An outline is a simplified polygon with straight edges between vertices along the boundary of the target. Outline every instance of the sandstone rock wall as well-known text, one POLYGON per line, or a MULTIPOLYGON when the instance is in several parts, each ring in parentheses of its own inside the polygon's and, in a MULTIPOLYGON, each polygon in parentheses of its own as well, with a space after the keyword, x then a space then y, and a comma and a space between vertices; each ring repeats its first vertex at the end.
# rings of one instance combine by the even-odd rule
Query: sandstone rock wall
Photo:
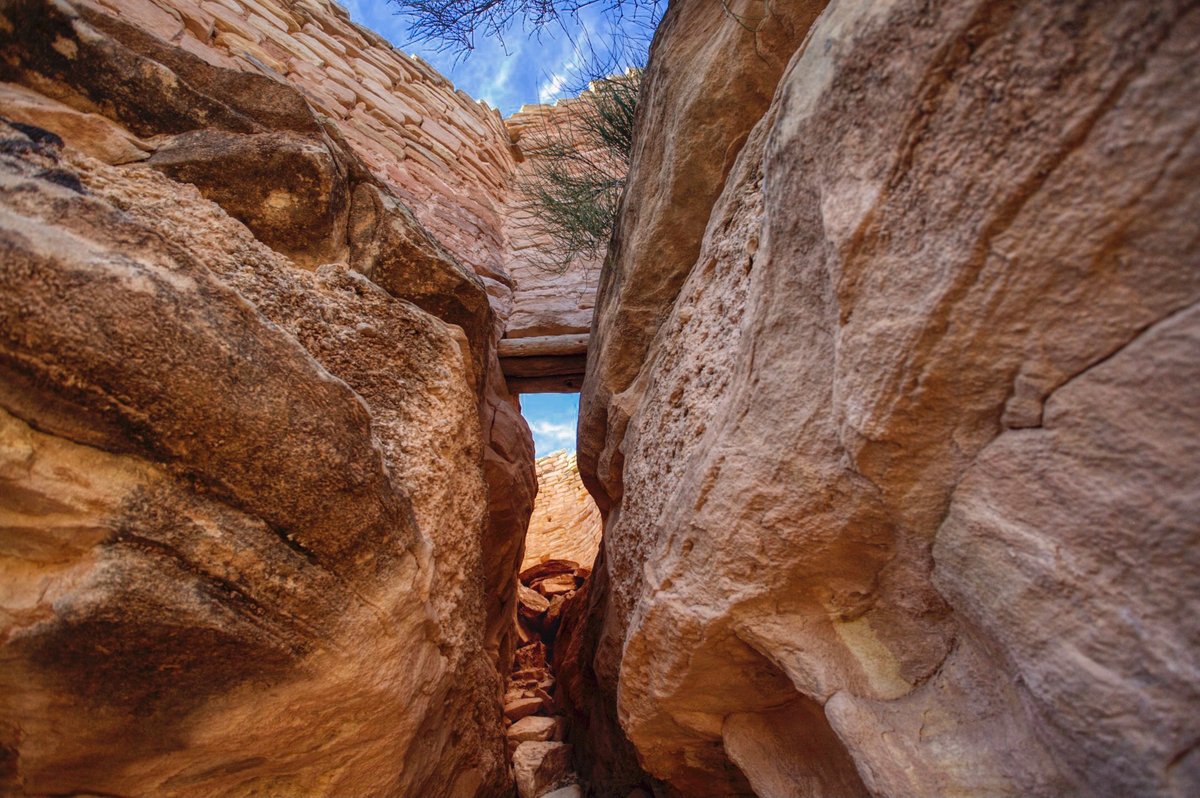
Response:
POLYGON ((602 554, 582 608, 565 607, 558 646, 574 650, 574 672, 559 668, 560 687, 591 728, 575 748, 608 757, 629 785, 631 752, 668 795, 1190 795, 1200 790, 1197 588, 1200 286, 1200 115, 1200 13, 1191 3, 900 3, 832 2, 810 28, 798 18, 787 36, 745 45, 746 26, 716 19, 705 3, 674 3, 652 49, 638 146, 613 255, 602 280, 581 414, 580 466, 607 517, 602 554), (699 42, 711 42, 769 98, 700 78, 713 60, 699 42), (729 153, 719 170, 687 153, 729 153), (667 201, 691 181, 693 202, 667 201))
POLYGON ((578 255, 567 267, 545 252, 554 249, 553 242, 548 242, 536 219, 531 217, 520 189, 522 180, 528 180, 538 160, 540 147, 546 143, 583 142, 582 124, 579 120, 579 105, 589 101, 586 90, 581 97, 557 101, 554 105, 527 105, 504 122, 520 158, 512 173, 513 192, 509 194, 504 213, 504 225, 510 254, 506 265, 517 287, 506 327, 506 336, 513 338, 586 333, 590 329, 600 271, 600 258, 590 253, 578 255))
POLYGON ((552 559, 573 561, 587 568, 591 568, 599 547, 602 525, 599 511, 581 482, 575 455, 561 450, 536 460, 538 491, 525 540, 525 552, 521 567, 521 572, 539 563, 552 559))
MULTIPOLYGON (((424 229, 393 185, 292 84, 272 78, 260 55, 196 57, 192 17, 145 4, 106 10, 93 5, 21 0, 0 8, 0 286, 0 789, 5 794, 220 795, 503 795, 511 789, 499 703, 512 646, 517 570, 534 487, 531 439, 506 391, 495 353, 497 327, 484 282, 424 229)), ((239 4, 239 24, 264 20, 239 4)))

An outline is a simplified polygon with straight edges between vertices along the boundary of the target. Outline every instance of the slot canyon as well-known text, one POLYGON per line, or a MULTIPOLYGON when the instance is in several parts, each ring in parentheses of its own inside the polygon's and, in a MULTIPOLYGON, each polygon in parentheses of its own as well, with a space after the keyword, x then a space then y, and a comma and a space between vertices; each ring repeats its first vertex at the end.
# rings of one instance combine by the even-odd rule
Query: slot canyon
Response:
POLYGON ((1199 796, 1200 780, 1200 4, 1183 0, 677 0, 664 3, 639 81, 628 163, 606 246, 547 267, 548 241, 519 188, 552 155, 538 135, 564 130, 599 97, 596 87, 505 114, 358 22, 335 0, 0 0, 0 796, 76 798, 866 798, 1199 796), (542 454, 523 412, 542 393, 579 398, 574 446, 542 454))

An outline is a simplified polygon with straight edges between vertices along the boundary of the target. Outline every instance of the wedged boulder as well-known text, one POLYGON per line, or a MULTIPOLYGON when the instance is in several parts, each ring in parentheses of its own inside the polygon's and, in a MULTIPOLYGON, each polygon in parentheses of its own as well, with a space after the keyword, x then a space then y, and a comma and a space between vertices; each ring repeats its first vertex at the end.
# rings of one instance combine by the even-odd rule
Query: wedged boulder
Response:
POLYGON ((527 587, 523 584, 518 584, 518 591, 519 598, 518 611, 520 617, 532 622, 547 611, 550 606, 550 601, 540 593, 527 587))
POLYGON ((524 742, 546 742, 560 739, 562 723, 561 719, 541 716, 528 716, 519 720, 510 727, 506 733, 509 740, 519 743, 524 742))
POLYGON ((565 574, 574 574, 580 567, 578 563, 574 561, 561 559, 551 559, 542 561, 522 570, 518 577, 523 583, 531 585, 536 581, 565 574))
POLYGON ((175 180, 195 185, 201 193, 248 227, 260 241, 303 266, 314 268, 320 264, 346 260, 349 254, 347 244, 350 198, 348 169, 321 138, 307 138, 288 132, 246 134, 207 129, 180 134, 158 145, 147 164, 175 180))
POLYGON ((522 742, 516 749, 513 756, 513 766, 519 798, 539 798, 554 789, 562 785, 572 776, 571 759, 572 746, 559 742, 522 742))
POLYGON ((571 592, 577 588, 578 584, 573 572, 543 578, 535 581, 532 586, 539 593, 547 597, 556 596, 571 592))
POLYGON ((506 701, 504 705, 504 715, 511 721, 516 722, 533 715, 546 709, 545 700, 539 696, 515 696, 506 701))

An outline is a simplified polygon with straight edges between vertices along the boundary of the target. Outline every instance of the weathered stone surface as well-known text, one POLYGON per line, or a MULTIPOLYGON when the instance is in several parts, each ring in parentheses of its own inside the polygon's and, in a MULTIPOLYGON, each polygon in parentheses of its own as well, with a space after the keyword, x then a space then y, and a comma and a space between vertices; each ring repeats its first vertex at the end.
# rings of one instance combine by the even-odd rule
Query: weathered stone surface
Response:
POLYGON ((536 460, 539 488, 525 541, 525 552, 521 567, 521 578, 532 585, 539 579, 561 573, 583 576, 580 563, 590 567, 599 548, 602 526, 599 510, 581 482, 575 455, 562 450, 536 460))
POLYGON ((540 580, 534 586, 537 592, 545 596, 556 596, 573 591, 578 586, 575 578, 573 574, 564 574, 540 580))
MULTIPOLYGON (((21 83, 36 74, 46 92, 84 114, 102 109, 139 136, 213 129, 239 133, 288 132, 317 135, 321 130, 309 106, 323 116, 379 183, 409 206, 417 219, 463 267, 506 288, 507 294, 491 294, 497 336, 514 307, 513 285, 520 281, 520 318, 513 325, 513 334, 536 335, 540 331, 586 332, 590 321, 599 264, 583 261, 560 273, 529 267, 535 236, 519 218, 520 198, 510 189, 521 155, 511 144, 528 120, 503 121, 496 111, 467 97, 436 72, 394 48, 380 36, 352 24, 341 8, 328 0, 265 0, 252 4, 186 0, 94 0, 78 7, 41 0, 20 0, 5 7, 10 31, 21 31, 19 59, 9 50, 0 78, 21 83)), ((558 121, 559 110, 538 106, 534 116, 558 121)), ((323 258, 299 258, 309 266, 323 258)), ((134 160, 124 152, 109 157, 134 160)))
MULTIPOLYGON (((623 729, 646 770, 684 795, 774 794, 802 781, 816 795, 1188 795, 1200 787, 1194 744, 1197 735, 1196 523, 1196 388, 1200 151, 1196 138, 1200 15, 1187 3, 1033 3, 833 3, 800 46, 699 231, 679 237, 696 255, 642 276, 622 268, 648 252, 640 235, 661 177, 634 175, 592 339, 580 456, 585 479, 608 503, 602 565, 564 612, 555 654, 560 698, 589 753, 622 748, 623 729)), ((688 80, 688 64, 667 47, 689 6, 675 5, 652 55, 648 81, 688 80)))
POLYGON ((507 739, 518 742, 545 742, 554 740, 560 731, 560 721, 554 718, 541 716, 528 716, 517 721, 506 731, 507 739))
POLYGON ((116 170, 79 156, 59 163, 52 137, 6 132, 0 189, 3 247, 3 498, 0 503, 5 622, 0 730, 13 767, 3 774, 5 793, 187 794, 330 791, 359 794, 458 794, 498 788, 505 778, 496 699, 499 680, 484 646, 479 541, 486 507, 476 397, 462 334, 350 273, 331 267, 312 274, 297 269, 192 189, 146 169, 116 170), (466 745, 439 738, 434 755, 405 758, 449 717, 478 718, 493 715, 496 725, 478 724, 466 745), (382 770, 372 762, 379 756, 408 764, 382 770))
MULTIPOLYGON (((12 199, 5 265, 21 275, 4 299, 22 313, 3 316, 13 349, 2 389, 6 409, 52 435, 16 451, 44 448, 52 481, 34 490, 29 471, 15 465, 5 496, 19 496, 14 513, 61 501, 68 478, 88 487, 79 498, 100 533, 82 537, 62 554, 62 531, 21 515, 16 539, 6 535, 6 572, 23 574, 5 596, 19 607, 20 634, 9 629, 0 724, 14 770, 5 769, 6 791, 173 794, 331 791, 353 794, 493 794, 505 781, 496 667, 507 662, 520 542, 533 491, 532 442, 499 383, 483 378, 484 347, 443 325, 337 266, 303 279, 219 209, 151 171, 125 175, 78 163, 65 169, 35 141, 13 136, 5 196, 12 199), (111 450, 119 462, 70 477, 77 453, 58 440, 111 450), (162 470, 109 491, 102 475, 130 470, 126 459, 162 470), (30 177, 95 197, 45 194, 30 177), (45 271, 55 290, 27 274, 30 262, 45 271), (484 453, 479 435, 482 410, 492 439, 484 453), (379 757, 409 763, 380 769, 370 763, 379 757), (57 707, 83 702, 73 716, 57 707), (87 495, 107 490, 108 505, 87 495), (78 297, 64 286, 88 284, 78 297)), ((156 150, 157 165, 200 186, 275 248, 308 265, 346 258, 347 175, 361 182, 364 173, 325 132, 295 90, 269 79, 207 65, 110 16, 88 11, 85 22, 70 5, 29 2, 4 7, 5 76, 25 84, 4 91, 1 113, 56 129, 66 141, 113 164, 139 160, 156 150), (289 180, 313 182, 289 192, 289 180)), ((15 420, 4 439, 26 434, 15 420)))
POLYGON ((69 140, 84 152, 109 164, 121 164, 144 160, 152 153, 152 145, 141 140, 119 125, 98 114, 82 112, 55 100, 15 84, 0 84, 0 104, 9 120, 55 131, 62 138, 69 140))
POLYGON ((240 134, 213 130, 199 130, 181 134, 159 145, 147 164, 177 181, 190 183, 232 216, 247 225, 259 240, 300 264, 311 267, 347 259, 347 236, 350 192, 346 166, 340 163, 325 143, 287 133, 240 134))
POLYGON ((539 798, 562 784, 568 779, 571 773, 571 746, 560 742, 523 742, 516 749, 513 759, 513 765, 519 798, 539 798))
POLYGON ((0 13, 5 23, 0 28, 0 77, 11 82, 36 85, 43 93, 58 98, 82 111, 99 111, 139 135, 148 136, 209 128, 245 133, 286 130, 298 133, 316 133, 321 129, 301 96, 294 90, 263 75, 215 67, 121 18, 100 12, 97 8, 47 0, 12 0, 0 13))
MULTIPOLYGON (((480 390, 479 419, 488 439, 483 463, 488 484, 489 524, 482 540, 488 597, 486 641, 500 670, 511 654, 516 582, 512 577, 535 490, 531 436, 512 403, 493 353, 499 321, 490 316, 478 281, 432 240, 388 190, 397 186, 370 174, 380 166, 347 135, 350 129, 319 120, 300 93, 273 73, 270 77, 244 72, 257 64, 223 57, 205 43, 185 52, 156 37, 157 23, 144 30, 136 25, 159 18, 156 11, 123 8, 119 0, 105 8, 102 3, 77 9, 69 4, 24 0, 6 7, 4 19, 12 24, 0 31, 5 76, 85 112, 127 126, 148 138, 141 139, 125 129, 124 137, 154 150, 159 166, 186 176, 274 247, 307 267, 345 258, 375 273, 389 291, 465 329, 474 358, 474 381, 480 390), (353 232, 346 230, 350 197, 358 197, 357 212, 351 207, 353 232), (13 36, 14 31, 41 31, 42 37, 13 36)), ((58 129, 70 144, 89 152, 92 124, 79 124, 81 117, 37 111, 46 124, 67 123, 58 129)), ((296 14, 330 13, 321 21, 357 48, 362 47, 358 31, 332 7, 315 0, 296 14)), ((183 0, 154 0, 170 15, 207 14, 183 0)), ((226 21, 230 29, 249 34, 236 14, 226 21)), ((264 15, 289 19, 294 15, 265 1, 277 10, 264 15)), ((429 79, 444 88, 446 81, 432 73, 429 79)), ((21 97, 20 111, 31 107, 26 97, 21 97)), ((414 197, 412 184, 399 195, 414 197)), ((283 29, 268 25, 274 37, 283 29)))
POLYGON ((480 278, 462 266, 423 229, 411 212, 399 201, 371 183, 364 182, 355 187, 351 212, 350 259, 352 266, 393 295, 407 300, 444 320, 462 327, 470 342, 481 381, 493 332, 493 320, 487 293, 480 278))
POLYGON ((518 588, 519 599, 518 612, 525 618, 533 618, 549 610, 550 602, 539 592, 520 584, 518 588))
POLYGON ((545 700, 537 696, 527 696, 523 697, 516 697, 504 704, 504 716, 514 722, 533 715, 545 709, 545 700))
POLYGON ((632 384, 654 336, 696 260, 709 213, 751 128, 766 109, 780 74, 826 0, 811 0, 766 6, 757 0, 735 0, 714 14, 703 0, 673 3, 662 20, 651 48, 650 67, 643 77, 634 147, 623 206, 614 231, 615 250, 600 278, 591 330, 589 366, 581 397, 578 450, 585 480, 603 510, 620 495, 620 463, 601 459, 616 449, 611 436, 619 438, 625 422, 618 396, 632 384))

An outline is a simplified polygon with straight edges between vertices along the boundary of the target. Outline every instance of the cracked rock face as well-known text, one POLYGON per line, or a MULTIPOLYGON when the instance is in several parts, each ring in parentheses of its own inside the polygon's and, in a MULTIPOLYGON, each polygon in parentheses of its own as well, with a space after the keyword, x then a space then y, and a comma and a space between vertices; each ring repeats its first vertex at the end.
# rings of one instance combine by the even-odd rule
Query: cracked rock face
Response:
MULTIPOLYGON (((637 195, 627 197, 611 274, 602 281, 581 418, 580 469, 606 512, 605 540, 584 619, 568 607, 559 644, 577 647, 593 695, 610 697, 619 732, 593 707, 596 749, 619 749, 625 735, 646 770, 678 795, 783 794, 799 783, 812 795, 1189 795, 1200 789, 1197 600, 1200 434, 1197 386, 1200 280, 1200 113, 1200 13, 1185 3, 834 3, 823 12, 791 59, 693 242, 697 252, 654 315, 629 287, 663 274, 639 263, 637 195)), ((689 81, 693 73, 665 24, 647 72, 649 84, 689 81)), ((703 12, 680 3, 676 28, 703 12)), ((642 127, 642 149, 651 150, 658 131, 642 127)))

